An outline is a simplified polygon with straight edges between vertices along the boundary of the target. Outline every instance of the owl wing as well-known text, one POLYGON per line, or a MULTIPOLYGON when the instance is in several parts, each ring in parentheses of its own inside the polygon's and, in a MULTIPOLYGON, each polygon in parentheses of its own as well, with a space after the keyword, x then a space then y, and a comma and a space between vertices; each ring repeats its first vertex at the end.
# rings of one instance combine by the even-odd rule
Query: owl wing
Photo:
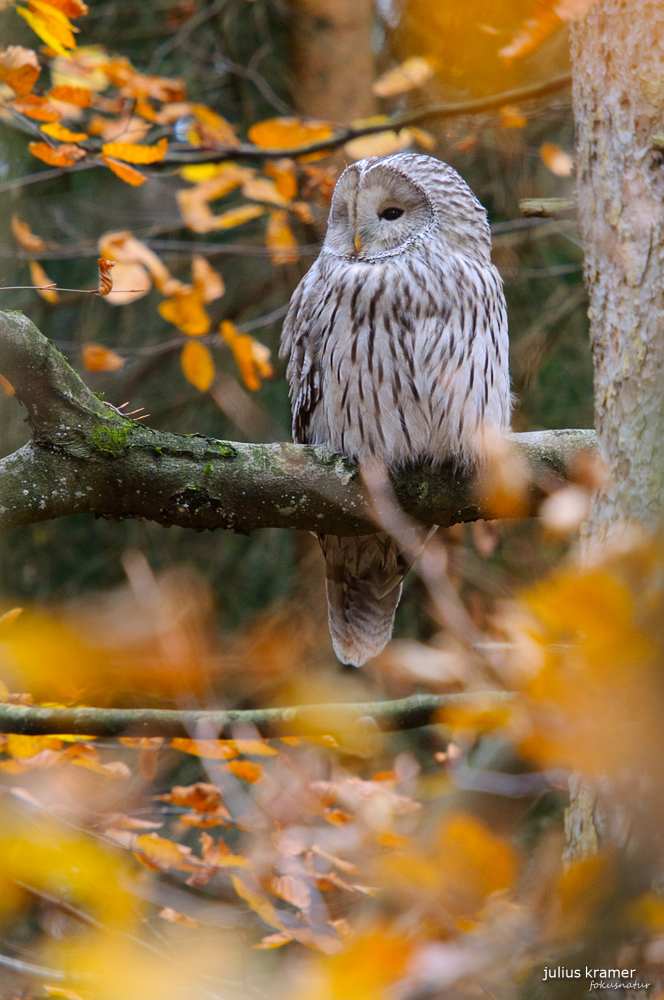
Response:
POLYGON ((309 443, 309 426, 312 414, 321 398, 322 382, 319 361, 323 339, 323 332, 318 320, 321 311, 316 306, 320 298, 316 291, 320 286, 317 261, 294 291, 282 330, 279 357, 288 357, 287 376, 292 408, 292 426, 293 440, 297 443, 309 443))

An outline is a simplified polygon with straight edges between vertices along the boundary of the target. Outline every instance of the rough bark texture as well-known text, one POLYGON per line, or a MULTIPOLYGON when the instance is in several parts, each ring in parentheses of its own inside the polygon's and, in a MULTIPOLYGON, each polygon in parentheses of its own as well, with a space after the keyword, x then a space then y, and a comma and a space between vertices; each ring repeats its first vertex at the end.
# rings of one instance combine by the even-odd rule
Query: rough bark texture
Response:
MULTIPOLYGON (((18 398, 25 404, 34 439, 0 462, 0 529, 82 512, 117 518, 135 517, 202 530, 223 527, 246 533, 261 527, 297 528, 346 535, 376 531, 369 497, 355 464, 322 448, 285 444, 241 444, 192 435, 183 436, 155 430, 127 418, 100 401, 89 391, 56 348, 19 312, 0 313, 0 372, 13 384, 18 398)), ((445 525, 492 516, 486 499, 471 480, 453 476, 450 470, 424 468, 405 472, 395 482, 396 495, 406 512, 423 523, 445 525)), ((540 495, 536 483, 551 481, 551 476, 564 477, 575 454, 594 446, 594 432, 567 430, 515 435, 515 440, 531 466, 534 484, 531 493, 533 513, 540 495)))
POLYGON ((598 0, 586 18, 577 23, 572 30, 573 97, 577 136, 577 210, 585 257, 585 274, 590 303, 590 332, 595 371, 595 411, 599 450, 611 476, 611 486, 597 498, 590 523, 591 535, 600 540, 614 522, 628 518, 650 527, 661 517, 664 464, 664 423, 662 397, 664 382, 664 283, 661 276, 664 257, 664 166, 661 153, 653 148, 652 136, 664 130, 664 7, 659 0, 598 0))
POLYGON ((290 29, 292 93, 298 111, 305 115, 329 121, 346 121, 371 115, 376 110, 371 88, 375 74, 373 48, 371 42, 374 19, 374 0, 293 0, 291 7, 290 29))

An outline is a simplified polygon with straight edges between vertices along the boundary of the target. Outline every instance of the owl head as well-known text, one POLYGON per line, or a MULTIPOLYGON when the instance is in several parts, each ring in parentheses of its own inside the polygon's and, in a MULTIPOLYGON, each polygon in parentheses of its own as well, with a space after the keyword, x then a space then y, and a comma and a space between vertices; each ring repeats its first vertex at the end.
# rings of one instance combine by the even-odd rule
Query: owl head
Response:
POLYGON ((485 261, 490 261, 490 233, 484 209, 460 175, 450 166, 430 156, 414 154, 396 154, 384 158, 374 157, 358 161, 347 168, 340 177, 334 190, 324 247, 326 252, 350 260, 369 262, 407 252, 421 239, 437 241, 440 249, 463 254, 485 261))

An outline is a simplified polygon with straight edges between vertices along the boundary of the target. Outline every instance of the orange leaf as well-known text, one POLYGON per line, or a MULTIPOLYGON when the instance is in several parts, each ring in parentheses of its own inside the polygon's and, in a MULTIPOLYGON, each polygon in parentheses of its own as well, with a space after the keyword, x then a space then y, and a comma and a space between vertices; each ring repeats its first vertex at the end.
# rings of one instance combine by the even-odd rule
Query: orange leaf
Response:
POLYGON ((21 220, 17 213, 13 213, 11 220, 11 230, 13 235, 17 242, 22 248, 31 252, 37 252, 44 249, 46 245, 45 241, 40 237, 34 234, 28 225, 21 220))
POLYGON ((18 96, 29 94, 40 74, 41 68, 36 54, 33 50, 18 46, 10 46, 0 52, 0 81, 9 85, 18 96))
POLYGON ((36 288, 39 295, 51 304, 60 300, 57 292, 54 288, 49 288, 43 287, 54 284, 38 262, 31 260, 29 263, 31 278, 34 286, 42 286, 36 288))
POLYGON ((91 343, 83 345, 82 354, 83 365, 85 370, 94 372, 105 371, 115 371, 120 369, 125 365, 125 360, 112 350, 101 345, 91 343))
POLYGON ((287 213, 283 211, 271 211, 266 229, 266 244, 269 249, 272 262, 277 266, 282 264, 295 263, 299 258, 297 241, 287 221, 287 213))
POLYGON ((194 740, 186 738, 173 738, 171 742, 172 748, 206 759, 228 760, 238 756, 238 751, 231 741, 215 740, 194 740))
POLYGON ((290 159, 282 159, 272 162, 268 161, 265 165, 264 170, 266 174, 274 180, 278 192, 285 200, 289 202, 297 195, 298 185, 294 161, 290 159))
POLYGON ((527 119, 517 107, 510 105, 505 105, 500 110, 500 123, 503 128, 524 128, 527 123, 527 119))
POLYGON ((287 204, 286 199, 280 194, 274 181, 264 177, 254 177, 246 181, 243 185, 242 192, 245 197, 252 200, 265 202, 281 206, 287 204))
POLYGON ((158 799, 180 806, 186 806, 202 813, 215 813, 222 809, 225 815, 230 818, 229 814, 223 805, 220 791, 213 783, 199 782, 189 786, 176 786, 172 788, 170 793, 158 796, 158 799))
POLYGON ((205 257, 199 255, 195 255, 192 262, 192 275, 194 287, 202 299, 206 304, 220 298, 225 293, 225 285, 222 277, 211 266, 205 257))
POLYGON ((159 917, 170 922, 179 924, 192 929, 196 929, 198 925, 197 921, 188 915, 177 911, 169 907, 164 907, 159 913, 159 917))
POLYGON ((242 761, 234 760, 225 765, 224 769, 229 771, 238 777, 242 778, 250 783, 255 783, 262 777, 264 772, 261 766, 249 761, 242 761))
POLYGON ((123 181, 133 186, 141 186, 147 179, 147 177, 132 167, 106 156, 101 156, 105 164, 123 181))
POLYGON ((0 386, 7 397, 11 397, 15 395, 15 390, 11 383, 4 376, 0 375, 0 386))
POLYGON ((54 149, 46 143, 42 142, 31 142, 28 146, 29 151, 35 156, 44 162, 52 166, 63 167, 71 166, 78 160, 86 156, 85 151, 74 145, 70 144, 62 144, 54 149))
POLYGON ((115 265, 114 261, 100 257, 97 261, 99 276, 98 295, 105 296, 109 294, 113 287, 113 278, 111 274, 111 270, 115 265))
POLYGON ((86 3, 81 0, 44 0, 51 6, 56 8, 69 18, 75 18, 87 14, 89 9, 86 3))
POLYGON ((211 353, 206 346, 191 340, 184 345, 181 355, 181 364, 183 372, 188 381, 201 391, 205 392, 209 389, 215 375, 215 367, 211 353))
POLYGON ((571 156, 554 143, 543 143, 540 149, 540 156, 543 162, 548 169, 557 176, 565 177, 570 176, 573 170, 573 160, 571 156))
POLYGON ((229 321, 223 321, 220 328, 220 332, 233 351, 235 360, 245 385, 252 391, 259 390, 262 378, 272 377, 273 371, 269 361, 271 351, 248 334, 239 334, 234 324, 229 321))
POLYGON ((344 825, 347 823, 352 822, 353 817, 341 809, 335 808, 333 809, 328 809, 325 813, 323 818, 330 823, 337 826, 344 825))
POLYGON ((203 306, 200 293, 191 286, 185 286, 180 290, 176 290, 171 297, 160 303, 158 309, 161 316, 189 336, 199 336, 204 335, 209 331, 211 322, 203 306))
POLYGON ((48 95, 51 99, 74 105, 81 108, 86 108, 90 107, 91 101, 91 92, 88 88, 68 85, 58 85, 51 88, 48 95))
POLYGON ((35 120, 46 122, 54 122, 60 120, 60 112, 44 98, 30 93, 16 98, 10 103, 13 108, 23 114, 35 120))
POLYGON ((163 160, 167 151, 168 143, 166 138, 162 138, 154 146, 147 146, 133 143, 115 142, 106 143, 102 145, 102 155, 135 164, 149 164, 163 160))
POLYGON ((54 138, 60 141, 65 142, 77 143, 88 138, 87 132, 74 132, 56 122, 41 125, 41 131, 54 138))
POLYGON ((216 112, 204 105, 196 104, 190 104, 190 110, 196 120, 194 141, 203 142, 207 145, 218 146, 228 146, 237 147, 239 143, 233 126, 224 118, 216 112))
POLYGON ((499 51, 499 56, 509 65, 516 59, 522 58, 534 51, 554 32, 561 26, 563 20, 556 11, 545 6, 540 5, 535 15, 524 22, 522 26, 516 33, 509 44, 499 51))
POLYGON ((265 209, 261 205, 251 204, 246 204, 212 217, 209 229, 226 229, 235 227, 260 216, 264 213, 265 209))
POLYGON ((280 148, 297 147, 328 138, 333 134, 333 128, 328 122, 313 121, 309 122, 296 118, 289 118, 283 117, 269 119, 252 125, 248 132, 248 136, 251 142, 258 146, 265 148, 280 148))

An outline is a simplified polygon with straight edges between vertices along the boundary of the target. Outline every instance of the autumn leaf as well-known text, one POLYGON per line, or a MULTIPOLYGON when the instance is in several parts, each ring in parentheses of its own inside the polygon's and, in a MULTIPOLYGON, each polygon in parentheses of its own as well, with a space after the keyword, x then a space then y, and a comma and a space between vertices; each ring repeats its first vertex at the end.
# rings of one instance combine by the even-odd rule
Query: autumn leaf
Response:
POLYGON ((280 195, 289 203, 297 195, 298 189, 298 184, 294 161, 287 158, 274 161, 268 161, 264 168, 265 174, 272 178, 280 195))
POLYGON ((348 156, 355 160, 376 156, 384 156, 401 151, 412 144, 413 136, 409 129, 404 128, 397 132, 388 130, 354 139, 346 143, 343 147, 348 156))
POLYGON ((254 948, 260 950, 269 950, 282 947, 294 940, 293 936, 284 931, 282 931, 264 937, 261 941, 254 945, 254 948))
POLYGON ((271 351, 248 334, 240 334, 234 324, 229 321, 222 321, 220 328, 220 332, 233 351, 235 360, 245 385, 252 391, 257 391, 261 384, 261 379, 273 377, 273 370, 269 360, 271 351))
POLYGON ((200 813, 220 813, 230 819, 230 815, 223 804, 221 794, 216 785, 204 782, 199 782, 189 786, 174 786, 169 793, 156 797, 174 805, 189 807, 200 813))
POLYGON ((274 181, 264 177, 254 177, 244 182, 242 189, 242 194, 247 198, 256 201, 260 201, 278 205, 284 205, 288 203, 279 191, 274 181))
POLYGON ((35 120, 45 122, 57 122, 60 118, 60 112, 45 98, 30 93, 24 96, 16 98, 10 102, 11 107, 23 114, 35 120))
POLYGON ((225 146, 237 147, 239 143, 234 127, 225 119, 216 112, 204 105, 198 104, 190 104, 190 110, 195 119, 194 132, 194 141, 201 142, 214 147, 225 146))
POLYGON ((81 0, 45 0, 49 5, 56 8, 69 18, 75 18, 87 14, 89 9, 86 3, 81 0))
POLYGON ((119 142, 112 142, 103 144, 101 150, 103 155, 133 164, 145 165, 154 163, 163 160, 167 152, 168 142, 166 138, 162 138, 154 146, 147 146, 133 143, 119 142))
POLYGON ((500 123, 502 128, 524 128, 527 123, 527 119, 517 107, 510 105, 505 105, 500 110, 500 123))
POLYGON ((116 265, 114 261, 100 257, 97 261, 99 274, 98 295, 105 296, 109 294, 113 287, 113 277, 110 270, 116 265))
POLYGON ((66 85, 58 85, 51 88, 48 93, 48 97, 53 100, 74 105, 79 108, 88 108, 91 104, 91 90, 85 87, 66 85))
POLYGON ((0 82, 5 83, 13 89, 16 94, 20 96, 29 94, 40 75, 41 69, 36 53, 32 50, 16 45, 12 45, 0 51, 0 82))
POLYGON ((270 881, 270 888, 273 893, 292 905, 299 909, 305 909, 309 906, 311 901, 310 890, 306 883, 302 879, 289 875, 284 875, 280 876, 273 876, 270 881))
POLYGON ((188 915, 177 911, 169 907, 164 907, 159 913, 159 917, 169 922, 176 923, 191 929, 196 929, 198 925, 197 921, 188 915))
POLYGON ((52 123, 44 124, 40 127, 43 132, 51 137, 63 142, 76 143, 84 140, 88 138, 87 132, 74 132, 56 122, 52 123))
POLYGON ((382 98, 395 96, 420 87, 434 75, 435 70, 430 60, 420 56, 415 56, 409 58, 398 66, 386 72, 373 83, 372 90, 375 95, 382 98))
POLYGON ((3 392, 7 397, 11 397, 15 396, 15 390, 13 386, 4 376, 0 375, 0 386, 3 392))
POLYGON ((29 0, 29 8, 19 7, 14 8, 19 15, 24 18, 35 33, 58 54, 67 55, 68 51, 77 48, 73 33, 74 29, 65 13, 52 4, 43 0, 29 0))
POLYGON ((7 754, 17 759, 21 759, 34 757, 44 749, 59 750, 63 747, 60 740, 50 736, 30 736, 11 733, 7 735, 7 741, 4 749, 7 754))
POLYGON ((222 276, 212 268, 206 258, 200 255, 194 255, 192 262, 192 277, 194 288, 205 304, 209 303, 223 296, 225 291, 225 285, 222 276))
POLYGON ((83 345, 82 352, 83 365, 85 370, 96 372, 104 371, 109 372, 121 369, 125 363, 125 359, 110 349, 101 345, 91 343, 83 345))
POLYGON ((55 303, 59 301, 59 295, 54 288, 43 287, 56 284, 51 280, 38 262, 31 260, 29 263, 31 278, 32 282, 40 296, 50 303, 55 303))
POLYGON ((280 149, 292 147, 296 148, 310 143, 329 138, 333 133, 333 128, 328 122, 314 121, 307 121, 296 118, 279 117, 266 120, 252 125, 248 131, 248 136, 251 142, 260 147, 280 149))
POLYGON ((215 365, 210 351, 206 346, 191 340, 183 346, 181 357, 181 366, 186 379, 203 393, 209 389, 215 376, 215 365))
POLYGON ((299 258, 298 243, 287 221, 287 213, 283 211, 271 211, 269 217, 266 229, 266 244, 270 251, 270 258, 275 266, 297 262, 299 258))
POLYGON ((246 222, 254 219, 264 214, 264 207, 254 204, 246 204, 217 215, 212 218, 209 228, 213 230, 233 228, 246 222))
POLYGON ((207 334, 212 323, 203 306, 201 293, 191 286, 186 286, 173 292, 172 296, 159 304, 158 310, 161 316, 189 336, 199 336, 207 334))
POLYGON ((242 761, 234 760, 224 766, 224 770, 228 770, 236 776, 241 778, 250 783, 255 783, 262 777, 264 772, 261 766, 252 762, 244 760, 242 761))
POLYGON ((86 152, 77 146, 68 143, 62 144, 54 149, 46 143, 40 142, 30 142, 28 146, 29 151, 38 158, 51 166, 62 167, 72 166, 78 160, 85 157, 86 152))
POLYGON ((101 156, 103 162, 122 180, 132 186, 141 186, 147 179, 147 177, 132 167, 126 164, 106 156, 101 156))
POLYGON ((24 222, 20 218, 15 212, 11 218, 11 231, 18 244, 24 249, 31 252, 36 252, 46 249, 47 243, 42 238, 33 233, 29 226, 24 222))
POLYGON ((213 740, 194 740, 186 738, 172 738, 171 745, 173 748, 205 759, 228 760, 238 756, 239 752, 231 741, 213 740))
POLYGON ((170 272, 155 253, 144 243, 136 238, 128 231, 109 232, 100 237, 98 244, 99 251, 102 256, 117 263, 113 272, 114 284, 114 296, 106 301, 116 304, 131 301, 144 295, 149 291, 153 280, 162 294, 168 296, 184 288, 183 284, 172 276, 170 272), (121 294, 115 294, 116 290, 121 290, 121 294), (138 291, 129 292, 130 288, 138 291))
POLYGON ((83 756, 79 756, 73 759, 71 763, 102 775, 116 779, 124 779, 131 776, 131 772, 127 764, 122 761, 117 761, 104 763, 93 758, 83 756))
POLYGON ((542 161, 549 170, 557 176, 563 177, 570 176, 572 173, 574 164, 571 156, 554 143, 546 142, 540 148, 540 156, 542 161))
POLYGON ((243 879, 236 875, 231 875, 231 880, 236 892, 265 923, 280 930, 282 929, 282 923, 275 908, 265 896, 243 879))

